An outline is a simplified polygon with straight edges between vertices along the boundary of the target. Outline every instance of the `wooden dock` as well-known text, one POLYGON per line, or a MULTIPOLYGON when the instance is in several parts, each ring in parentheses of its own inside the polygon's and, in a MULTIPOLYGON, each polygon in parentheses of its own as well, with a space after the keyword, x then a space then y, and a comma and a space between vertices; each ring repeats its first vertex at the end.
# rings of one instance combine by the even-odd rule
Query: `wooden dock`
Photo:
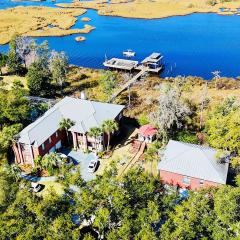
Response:
POLYGON ((109 60, 106 60, 103 64, 105 67, 116 70, 122 70, 131 71, 135 69, 138 65, 138 61, 129 60, 125 59, 113 58, 109 60))
POLYGON ((142 70, 134 76, 127 82, 118 90, 111 96, 108 102, 112 102, 113 100, 114 99, 121 93, 134 83, 141 77, 148 72, 149 68, 148 70, 148 67, 144 67, 143 69, 142 67, 142 70))
POLYGON ((163 57, 160 53, 155 52, 150 55, 141 61, 140 65, 138 61, 137 61, 126 59, 112 58, 108 60, 106 59, 103 64, 106 67, 113 70, 120 70, 132 72, 133 71, 140 71, 134 76, 118 90, 110 97, 108 102, 112 102, 117 96, 129 87, 139 79, 147 73, 152 73, 157 74, 163 69, 163 65, 161 61, 163 57))
POLYGON ((140 63, 137 61, 133 60, 116 58, 106 59, 103 63, 104 66, 109 69, 116 70, 130 71, 138 70, 140 71, 146 67, 148 67, 148 72, 153 73, 158 73, 162 70, 163 66, 163 65, 161 62, 161 61, 163 57, 160 53, 153 53, 141 61, 141 63, 140 63))

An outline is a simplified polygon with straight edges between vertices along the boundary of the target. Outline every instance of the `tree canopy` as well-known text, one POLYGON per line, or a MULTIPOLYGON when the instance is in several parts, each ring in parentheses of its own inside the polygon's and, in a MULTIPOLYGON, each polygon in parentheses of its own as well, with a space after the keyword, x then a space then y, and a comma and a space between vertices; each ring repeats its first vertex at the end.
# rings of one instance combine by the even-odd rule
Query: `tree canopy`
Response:
POLYGON ((240 112, 239 103, 233 97, 224 101, 223 103, 216 106, 209 112, 209 117, 206 123, 206 130, 208 138, 207 140, 211 146, 215 148, 224 150, 229 151, 234 154, 235 157, 233 163, 237 169, 240 165, 240 140, 239 142, 240 136, 240 112))

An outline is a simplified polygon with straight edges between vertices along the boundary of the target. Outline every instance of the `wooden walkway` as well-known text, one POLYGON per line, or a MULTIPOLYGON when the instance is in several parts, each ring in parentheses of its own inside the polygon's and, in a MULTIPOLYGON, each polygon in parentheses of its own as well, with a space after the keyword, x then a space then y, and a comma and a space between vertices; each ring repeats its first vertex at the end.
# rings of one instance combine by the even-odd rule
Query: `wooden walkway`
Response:
POLYGON ((143 69, 142 67, 142 70, 134 76, 127 82, 117 91, 112 95, 108 101, 108 102, 112 102, 113 100, 114 99, 121 93, 134 83, 142 76, 146 73, 147 73, 149 69, 148 67, 144 67, 143 69))
POLYGON ((143 154, 146 147, 146 143, 144 142, 142 142, 137 153, 134 156, 125 167, 119 174, 118 177, 120 178, 122 176, 129 170, 137 163, 139 159, 142 155, 143 154))

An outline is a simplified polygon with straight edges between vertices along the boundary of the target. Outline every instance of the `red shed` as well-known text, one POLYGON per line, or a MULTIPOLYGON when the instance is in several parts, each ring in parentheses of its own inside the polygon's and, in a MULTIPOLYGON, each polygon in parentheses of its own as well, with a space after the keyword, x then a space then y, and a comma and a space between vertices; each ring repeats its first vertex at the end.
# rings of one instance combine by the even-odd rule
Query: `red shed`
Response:
POLYGON ((139 139, 141 141, 145 141, 146 143, 150 143, 154 140, 155 140, 157 132, 157 129, 150 124, 146 124, 148 125, 144 125, 139 128, 138 140, 139 139))

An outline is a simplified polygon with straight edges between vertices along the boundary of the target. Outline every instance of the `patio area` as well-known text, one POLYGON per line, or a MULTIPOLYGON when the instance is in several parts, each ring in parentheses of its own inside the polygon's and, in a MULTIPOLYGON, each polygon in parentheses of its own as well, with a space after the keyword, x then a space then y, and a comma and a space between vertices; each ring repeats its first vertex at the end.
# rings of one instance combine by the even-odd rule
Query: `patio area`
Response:
POLYGON ((88 170, 88 166, 91 160, 97 159, 97 156, 93 153, 84 153, 80 151, 76 151, 67 149, 62 149, 64 150, 60 151, 68 156, 70 156, 73 160, 75 165, 80 165, 80 169, 82 177, 85 181, 90 181, 94 179, 98 170, 94 173, 89 173, 88 170))

